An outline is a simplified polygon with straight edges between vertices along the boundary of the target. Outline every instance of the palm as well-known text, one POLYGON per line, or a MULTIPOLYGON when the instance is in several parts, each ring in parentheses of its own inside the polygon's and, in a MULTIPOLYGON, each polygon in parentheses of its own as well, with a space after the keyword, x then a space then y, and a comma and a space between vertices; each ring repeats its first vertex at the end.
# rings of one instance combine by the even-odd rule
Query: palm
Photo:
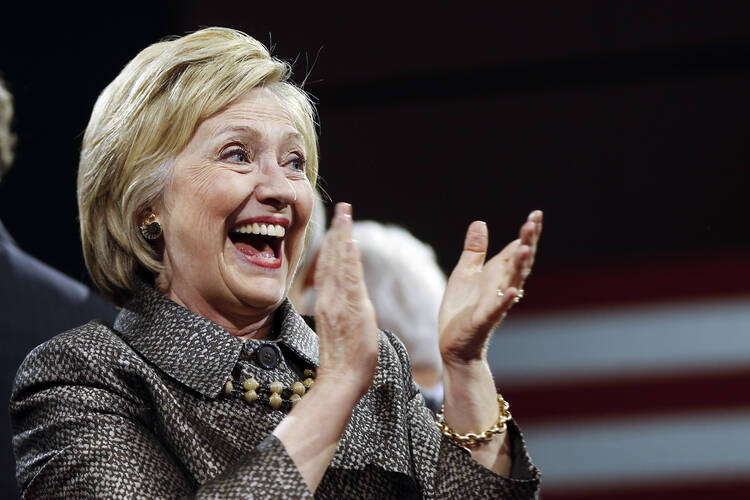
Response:
POLYGON ((487 341, 491 332, 503 318, 512 305, 532 267, 541 229, 542 213, 535 210, 521 228, 518 239, 510 243, 497 255, 485 263, 488 235, 486 225, 480 222, 473 223, 468 229, 462 254, 449 279, 439 314, 440 348, 444 360, 461 362, 482 359, 487 341))

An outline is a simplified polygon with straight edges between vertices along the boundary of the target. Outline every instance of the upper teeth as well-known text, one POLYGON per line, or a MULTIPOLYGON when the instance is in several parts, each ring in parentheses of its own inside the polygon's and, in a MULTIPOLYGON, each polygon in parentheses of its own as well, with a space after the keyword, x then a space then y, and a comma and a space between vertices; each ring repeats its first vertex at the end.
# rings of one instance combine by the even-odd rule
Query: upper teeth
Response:
POLYGON ((252 223, 236 227, 232 229, 232 232, 237 233, 266 235, 278 237, 285 237, 285 228, 281 225, 252 223))

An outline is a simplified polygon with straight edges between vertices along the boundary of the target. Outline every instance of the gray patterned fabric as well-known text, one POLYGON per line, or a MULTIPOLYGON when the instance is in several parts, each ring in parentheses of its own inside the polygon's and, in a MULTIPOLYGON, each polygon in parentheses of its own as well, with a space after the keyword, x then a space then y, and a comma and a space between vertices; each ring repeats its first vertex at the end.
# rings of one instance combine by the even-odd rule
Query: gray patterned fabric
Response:
MULTIPOLYGON (((276 312, 273 341, 283 355, 277 367, 263 369, 256 359, 257 348, 270 341, 241 341, 212 322, 177 305, 144 284, 119 315, 113 329, 95 321, 60 335, 31 352, 18 372, 11 401, 18 484, 26 498, 186 498, 313 498, 299 472, 280 441, 270 433, 291 409, 289 384, 305 378, 302 370, 318 366, 318 338, 287 300, 276 312), (284 384, 283 405, 276 411, 268 405, 269 384, 277 379, 284 384), (260 384, 258 400, 249 404, 243 396, 242 380, 253 376, 260 384), (234 380, 232 393, 225 394, 225 383, 230 375, 234 380)), ((539 474, 526 453, 522 437, 515 424, 510 426, 513 458, 512 479, 499 476, 475 462, 468 454, 440 435, 412 379, 406 350, 392 333, 381 332, 378 367, 372 387, 357 404, 334 457, 314 496, 319 499, 458 498, 527 499, 538 494, 539 474)), ((311 433, 318 422, 307 422, 311 433)))

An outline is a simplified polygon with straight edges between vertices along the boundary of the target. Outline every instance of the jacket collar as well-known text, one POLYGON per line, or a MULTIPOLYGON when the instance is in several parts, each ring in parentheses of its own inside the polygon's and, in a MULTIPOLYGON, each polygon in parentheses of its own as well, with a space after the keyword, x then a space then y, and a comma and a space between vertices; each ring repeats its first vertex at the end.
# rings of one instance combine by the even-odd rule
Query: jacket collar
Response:
MULTIPOLYGON (((123 307, 115 321, 114 328, 131 347, 170 376, 201 394, 213 398, 218 396, 239 358, 244 342, 232 335, 216 323, 192 312, 170 300, 150 286, 140 282, 132 299, 123 307)), ((318 339, 315 333, 296 312, 287 298, 275 312, 280 329, 278 340, 311 365, 318 366, 318 339)))
POLYGON ((279 341, 290 349, 307 363, 316 367, 319 365, 319 340, 317 335, 313 330, 295 310, 290 300, 287 298, 276 311, 277 317, 281 319, 280 324, 280 328, 279 341))

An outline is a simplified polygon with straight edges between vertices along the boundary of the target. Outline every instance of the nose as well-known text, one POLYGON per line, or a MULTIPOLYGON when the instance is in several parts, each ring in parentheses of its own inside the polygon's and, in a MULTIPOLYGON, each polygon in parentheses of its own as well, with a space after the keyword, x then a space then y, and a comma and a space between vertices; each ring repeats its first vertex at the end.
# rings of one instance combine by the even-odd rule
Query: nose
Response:
POLYGON ((275 157, 269 155, 261 158, 258 182, 255 188, 256 196, 261 203, 267 204, 272 206, 277 210, 289 205, 296 201, 296 193, 292 184, 286 177, 283 167, 279 165, 275 157))

